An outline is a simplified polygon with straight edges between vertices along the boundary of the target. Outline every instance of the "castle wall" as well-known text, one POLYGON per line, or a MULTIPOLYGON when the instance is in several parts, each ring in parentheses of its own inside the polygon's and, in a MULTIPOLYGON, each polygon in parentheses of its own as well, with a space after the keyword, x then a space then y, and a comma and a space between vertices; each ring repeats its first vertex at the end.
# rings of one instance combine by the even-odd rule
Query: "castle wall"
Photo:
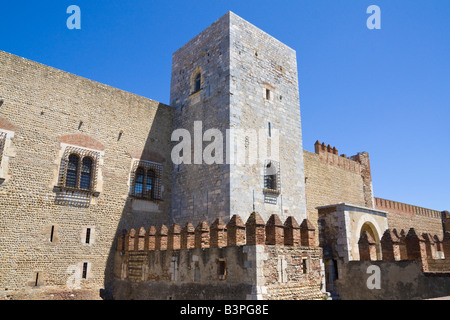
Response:
POLYGON ((44 288, 48 286, 60 286, 67 288, 68 283, 83 288, 103 288, 107 280, 112 274, 110 250, 118 230, 148 223, 167 223, 169 219, 171 181, 170 138, 172 131, 172 108, 163 104, 0 51, 0 97, 3 101, 0 110, 0 131, 9 132, 2 162, 3 178, 0 185, 1 202, 0 213, 0 287, 3 292, 26 288, 44 288), (92 193, 61 190, 58 185, 64 151, 66 146, 73 146, 88 154, 98 155, 95 172, 96 184, 92 193), (129 196, 132 186, 130 175, 136 159, 158 162, 162 167, 161 184, 162 201, 155 202, 135 199, 129 196), (84 263, 88 263, 86 279, 81 279, 84 263), (88 228, 90 233, 90 243, 85 243, 88 228))
POLYGON ((244 226, 239 216, 234 216, 232 222, 225 226, 219 219, 209 227, 201 222, 189 237, 186 227, 182 229, 176 225, 167 227, 130 230, 121 234, 117 242, 118 246, 115 256, 115 267, 114 298, 119 300, 134 299, 218 300, 222 299, 235 300, 246 300, 262 299, 267 300, 286 299, 290 300, 321 299, 324 295, 321 289, 324 281, 324 273, 322 261, 322 250, 314 245, 314 231, 308 225, 306 220, 299 226, 294 219, 283 225, 275 214, 266 223, 258 213, 252 213, 244 226), (294 232, 288 237, 289 231, 294 232))
POLYGON ((450 272, 445 272, 423 273, 421 262, 413 261, 399 261, 395 262, 379 261, 351 261, 340 268, 340 279, 336 281, 336 285, 339 295, 342 300, 419 300, 447 296, 450 294, 450 272), (367 285, 375 283, 373 266, 379 267, 379 288, 372 288, 367 285))
POLYGON ((442 213, 438 211, 415 206, 389 200, 379 198, 375 198, 375 207, 380 210, 388 211, 388 222, 390 228, 396 228, 397 230, 413 228, 422 233, 429 233, 441 236, 443 235, 443 222, 442 213))
POLYGON ((371 202, 366 199, 364 189, 370 189, 370 185, 365 184, 362 172, 361 163, 346 157, 340 156, 330 148, 322 151, 320 143, 318 148, 315 153, 304 150, 306 186, 306 199, 308 218, 315 227, 318 228, 318 212, 317 207, 340 203, 346 203, 371 208, 371 202))

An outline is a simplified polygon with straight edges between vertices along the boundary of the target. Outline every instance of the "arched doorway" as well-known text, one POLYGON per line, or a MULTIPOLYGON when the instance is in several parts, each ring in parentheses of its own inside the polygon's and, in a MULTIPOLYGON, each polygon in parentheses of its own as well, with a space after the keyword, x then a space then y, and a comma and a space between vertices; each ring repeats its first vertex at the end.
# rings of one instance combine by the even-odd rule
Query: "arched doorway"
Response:
POLYGON ((376 228, 375 227, 371 222, 365 222, 362 226, 359 234, 360 238, 364 232, 367 232, 374 240, 376 244, 377 260, 382 260, 381 251, 380 237, 379 235, 376 228))

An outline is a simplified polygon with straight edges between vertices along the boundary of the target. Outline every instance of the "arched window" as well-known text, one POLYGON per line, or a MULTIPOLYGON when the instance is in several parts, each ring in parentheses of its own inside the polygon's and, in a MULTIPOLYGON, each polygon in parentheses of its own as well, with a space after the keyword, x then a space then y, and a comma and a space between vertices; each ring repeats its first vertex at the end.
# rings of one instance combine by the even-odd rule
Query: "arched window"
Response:
POLYGON ((153 193, 155 180, 156 176, 154 171, 153 170, 149 170, 147 171, 146 184, 146 194, 147 198, 151 198, 152 199, 154 198, 153 193))
POLYGON ((195 76, 194 88, 194 92, 197 92, 201 90, 201 73, 199 73, 201 72, 197 73, 196 78, 195 76))
POLYGON ((90 157, 85 157, 82 162, 81 172, 80 183, 80 189, 90 190, 91 185, 92 169, 93 161, 90 157))
POLYGON ((68 168, 67 166, 66 183, 66 187, 75 188, 77 187, 78 170, 79 164, 79 158, 76 154, 71 154, 69 157, 68 168))
POLYGON ((143 196, 144 184, 145 170, 142 168, 138 168, 136 171, 135 178, 134 191, 134 195, 138 197, 142 197, 143 196))

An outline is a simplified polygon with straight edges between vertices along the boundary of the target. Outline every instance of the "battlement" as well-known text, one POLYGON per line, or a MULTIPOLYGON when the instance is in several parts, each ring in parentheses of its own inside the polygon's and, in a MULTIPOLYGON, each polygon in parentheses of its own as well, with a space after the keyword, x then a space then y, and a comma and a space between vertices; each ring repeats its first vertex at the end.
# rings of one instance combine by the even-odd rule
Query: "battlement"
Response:
POLYGON ((375 208, 381 210, 387 211, 391 213, 401 214, 411 216, 420 216, 432 218, 441 219, 442 215, 440 211, 424 208, 399 202, 375 197, 375 208))
POLYGON ((316 141, 315 146, 315 153, 319 156, 320 160, 330 165, 336 166, 343 169, 356 173, 362 173, 361 163, 361 159, 357 155, 349 157, 345 154, 339 155, 338 149, 328 144, 328 145, 323 142, 316 141))
MULTIPOLYGON (((429 233, 425 233, 419 234, 414 228, 410 228, 408 232, 403 230, 398 231, 395 229, 387 229, 384 233, 380 242, 382 257, 382 261, 394 262, 403 260, 416 261, 420 261, 424 272, 450 272, 450 232, 446 232, 442 238, 437 235, 433 235, 429 233)), ((368 232, 363 232, 358 242, 360 257, 360 261, 377 261, 377 243, 368 232)))
POLYGON ((316 248, 315 230, 311 222, 306 219, 300 224, 290 215, 283 224, 278 215, 274 214, 265 222, 258 212, 253 212, 245 224, 239 215, 234 215, 227 225, 219 217, 210 225, 204 221, 195 226, 189 222, 182 227, 176 223, 169 227, 163 225, 158 228, 151 226, 147 229, 143 227, 139 229, 122 230, 117 239, 117 251, 158 251, 202 248, 218 248, 247 245, 269 245, 316 248))

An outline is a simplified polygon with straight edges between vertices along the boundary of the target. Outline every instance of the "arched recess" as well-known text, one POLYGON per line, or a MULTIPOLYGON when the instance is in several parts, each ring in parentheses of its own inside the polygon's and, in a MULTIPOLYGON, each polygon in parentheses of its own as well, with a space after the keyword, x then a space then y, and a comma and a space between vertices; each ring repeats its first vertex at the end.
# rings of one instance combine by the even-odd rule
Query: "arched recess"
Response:
POLYGON ((374 240, 376 244, 377 260, 381 260, 382 259, 381 252, 381 247, 380 238, 379 234, 375 225, 371 222, 366 221, 361 227, 359 234, 359 238, 364 233, 362 232, 367 232, 374 240))

